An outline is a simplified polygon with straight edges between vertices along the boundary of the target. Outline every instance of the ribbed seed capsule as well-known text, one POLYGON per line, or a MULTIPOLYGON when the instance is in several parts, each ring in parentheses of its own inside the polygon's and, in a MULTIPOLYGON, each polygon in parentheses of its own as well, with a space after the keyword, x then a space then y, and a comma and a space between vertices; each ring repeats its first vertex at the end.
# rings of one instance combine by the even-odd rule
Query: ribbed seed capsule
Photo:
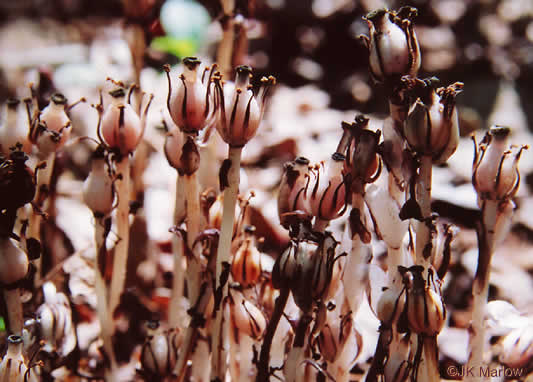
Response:
POLYGON ((508 137, 510 133, 510 129, 506 127, 492 126, 478 146, 474 140, 476 150, 474 159, 473 170, 473 184, 478 194, 478 200, 506 200, 512 198, 518 190, 520 179, 520 175, 518 169, 518 164, 522 151, 529 146, 508 146, 508 137))
POLYGON ((305 212, 310 210, 306 197, 306 188, 309 184, 309 159, 302 157, 298 157, 293 161, 286 164, 284 173, 281 182, 278 198, 278 214, 281 224, 288 229, 288 225, 284 218, 284 214, 298 210, 305 212))
POLYGON ((164 331, 160 329, 157 323, 153 322, 149 322, 147 326, 148 328, 148 335, 142 347, 140 360, 141 359, 142 372, 148 377, 153 378, 162 378, 171 376, 176 363, 178 349, 181 342, 177 331, 174 330, 164 331))
POLYGON ((330 232, 326 232, 317 249, 310 258, 311 265, 309 274, 305 274, 300 281, 301 285, 300 286, 302 293, 310 293, 312 300, 319 300, 325 298, 328 294, 333 272, 333 268, 335 264, 335 251, 338 243, 330 232))
POLYGON ((123 155, 127 155, 132 152, 136 148, 142 137, 142 127, 141 120, 130 104, 126 103, 125 98, 126 94, 123 88, 119 88, 109 93, 112 98, 112 102, 107 108, 102 117, 101 126, 101 131, 104 139, 108 146, 119 151, 123 155))
POLYGON ((436 90, 431 89, 433 85, 429 82, 421 91, 421 95, 410 108, 404 128, 404 135, 411 149, 420 155, 427 155, 432 157, 434 163, 444 163, 455 151, 459 142, 459 125, 457 111, 455 106, 457 94, 461 91, 463 84, 458 82, 445 88, 440 88, 436 90))
POLYGON ((405 295, 402 291, 397 289, 398 288, 390 287, 383 292, 378 301, 377 311, 376 312, 379 319, 384 325, 389 325, 397 320, 404 309, 405 305, 405 295))
POLYGON ((275 289, 290 288, 290 287, 297 284, 303 271, 304 264, 309 264, 308 258, 312 255, 310 254, 315 251, 317 247, 315 243, 304 241, 291 240, 288 246, 282 254, 277 258, 272 271, 272 282, 275 289))
POLYGON ((362 36, 369 50, 369 54, 370 72, 375 81, 382 82, 398 80, 405 75, 416 77, 421 62, 420 55, 420 50, 416 35, 411 20, 416 14, 416 9, 408 7, 404 7, 398 12, 391 11, 384 9, 370 13, 365 18, 369 28, 369 37, 362 36))
MULTIPOLYGON (((254 237, 253 236, 253 231, 245 234, 246 236, 234 255, 231 268, 231 272, 233 279, 244 287, 249 287, 255 285, 259 279, 261 272, 260 253, 256 246, 254 237)), ((252 230, 256 230, 254 226, 252 230)))
POLYGON ((446 311, 440 289, 440 280, 434 279, 435 275, 432 269, 428 269, 428 278, 427 283, 424 279, 422 274, 424 270, 421 266, 414 266, 408 269, 412 277, 412 284, 407 293, 407 315, 410 329, 417 334, 423 334, 429 336, 436 336, 441 330, 444 325, 446 317, 446 311))
POLYGON ((246 299, 240 291, 234 290, 230 292, 230 297, 229 304, 233 326, 233 329, 240 333, 242 333, 254 339, 261 339, 266 328, 266 320, 264 315, 259 308, 246 299))
POLYGON ((254 96, 250 82, 252 69, 247 66, 239 66, 236 70, 236 80, 234 85, 228 83, 224 85, 220 77, 215 77, 216 103, 218 111, 218 123, 216 124, 217 130, 224 141, 232 147, 242 147, 255 135, 261 121, 264 111, 267 93, 267 90, 276 83, 274 77, 262 78, 262 86, 257 96, 254 96))
POLYGON ((169 83, 169 93, 167 101, 168 109, 173 120, 180 130, 188 134, 196 134, 209 124, 214 110, 214 101, 212 91, 211 78, 216 67, 214 64, 212 68, 206 68, 202 71, 198 70, 202 62, 195 57, 187 57, 183 59, 183 72, 179 77, 178 83, 172 89, 172 82, 167 68, 167 75, 169 83))
POLYGON ((340 153, 334 153, 328 162, 322 167, 318 167, 315 171, 316 175, 309 186, 306 190, 306 198, 309 202, 310 214, 322 220, 328 221, 339 217, 344 212, 346 205, 346 185, 344 180, 343 171, 345 156, 340 153))
POLYGON ((48 106, 44 108, 40 114, 39 119, 42 122, 46 125, 47 129, 63 134, 64 139, 67 140, 71 130, 71 121, 66 113, 65 108, 67 104, 67 100, 61 93, 55 93, 52 97, 48 106))
POLYGON ((91 210, 95 216, 104 216, 110 213, 113 207, 114 195, 114 188, 113 183, 106 168, 106 159, 103 149, 99 148, 94 152, 92 156, 91 171, 88 176, 83 185, 83 198, 85 203, 91 210))
POLYGON ((2 154, 7 157, 10 155, 10 148, 15 147, 17 143, 20 143, 24 152, 28 154, 31 152, 31 143, 28 136, 29 132, 28 126, 26 122, 23 122, 19 111, 20 101, 14 98, 11 98, 6 101, 4 113, 2 122, 0 126, 0 144, 2 148, 2 154))
POLYGON ((0 382, 36 382, 38 381, 37 377, 27 366, 22 353, 23 342, 21 337, 16 335, 10 335, 7 340, 8 345, 6 353, 0 363, 0 382))

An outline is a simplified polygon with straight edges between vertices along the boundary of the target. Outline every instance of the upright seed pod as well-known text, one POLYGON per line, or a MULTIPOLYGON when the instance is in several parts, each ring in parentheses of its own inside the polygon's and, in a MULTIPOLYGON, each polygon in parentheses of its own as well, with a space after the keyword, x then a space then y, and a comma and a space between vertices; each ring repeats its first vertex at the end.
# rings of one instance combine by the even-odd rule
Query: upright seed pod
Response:
POLYGON ((255 285, 258 281, 261 274, 261 255, 256 245, 254 235, 255 227, 249 226, 245 228, 245 238, 235 253, 233 259, 231 267, 231 273, 234 280, 246 288, 255 285))
POLYGON ((254 96, 250 82, 252 70, 249 66, 239 66, 236 70, 236 81, 234 85, 228 84, 223 84, 220 77, 215 77, 216 103, 218 110, 218 123, 216 124, 217 130, 224 141, 231 147, 243 147, 255 134, 260 124, 264 111, 267 92, 270 87, 276 83, 274 77, 262 78, 262 87, 257 96, 254 96))
POLYGON ((141 356, 142 373, 151 380, 162 380, 163 378, 171 376, 177 359, 177 352, 180 346, 181 341, 179 334, 176 330, 171 330, 165 331, 161 329, 156 321, 151 321, 147 323, 148 335, 142 347, 141 356))
POLYGON ((421 65, 421 58, 419 45, 411 20, 417 13, 416 9, 409 7, 403 7, 398 12, 382 9, 368 14, 365 18, 369 28, 369 36, 362 36, 363 40, 366 44, 369 51, 370 72, 373 78, 377 82, 391 82, 398 81, 402 76, 407 75, 415 78, 421 65))
POLYGON ((2 122, 0 126, 0 143, 2 150, 2 154, 7 157, 10 153, 10 149, 16 147, 17 143, 20 143, 24 152, 28 154, 31 152, 31 142, 28 137, 29 133, 29 126, 21 120, 19 111, 20 101, 15 98, 10 98, 6 101, 5 108, 2 122))
POLYGON ((5 286, 15 283, 25 278, 28 272, 29 266, 29 262, 27 254, 23 251, 15 244, 13 239, 6 237, 0 237, 0 282, 5 286))
POLYGON ((108 93, 112 96, 112 101, 103 114, 101 124, 101 130, 105 143, 111 148, 116 150, 125 156, 134 151, 141 139, 142 131, 142 125, 141 120, 130 104, 125 101, 126 94, 123 88, 118 88, 108 93))
POLYGON ((112 211, 114 198, 114 187, 107 168, 105 152, 102 146, 99 146, 92 155, 91 171, 88 176, 83 185, 83 198, 85 203, 91 210, 95 216, 106 216, 112 211))
POLYGON ((7 338, 8 347, 7 351, 0 363, 0 381, 5 382, 37 382, 37 377, 27 365, 22 353, 23 339, 17 335, 12 335, 7 338))
POLYGON ((168 67, 166 68, 169 85, 169 94, 167 100, 167 106, 170 114, 174 122, 183 133, 195 135, 210 123, 214 112, 214 102, 213 95, 211 91, 212 85, 210 80, 217 66, 208 67, 203 71, 198 71, 202 62, 195 57, 187 57, 183 59, 183 72, 179 77, 178 84, 172 88, 172 82, 170 76, 170 71, 168 67))
POLYGON ((282 178, 278 196, 278 214, 281 224, 286 228, 290 227, 286 221, 284 214, 296 211, 306 212, 310 210, 306 196, 306 189, 309 184, 310 177, 309 172, 309 159, 302 157, 298 157, 293 161, 286 164, 284 174, 282 178))
POLYGON ((319 219, 327 221, 337 218, 344 212, 346 205, 346 196, 347 192, 343 172, 345 157, 342 153, 334 153, 330 159, 324 167, 319 167, 316 171, 316 177, 307 189, 306 197, 309 201, 310 210, 311 214, 319 219))

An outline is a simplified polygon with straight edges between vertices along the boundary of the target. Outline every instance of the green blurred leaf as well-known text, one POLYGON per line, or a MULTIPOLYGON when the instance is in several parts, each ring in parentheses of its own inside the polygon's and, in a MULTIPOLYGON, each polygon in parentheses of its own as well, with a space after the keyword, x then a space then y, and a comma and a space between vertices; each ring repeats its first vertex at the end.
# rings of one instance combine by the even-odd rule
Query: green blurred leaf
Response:
POLYGON ((164 36, 162 37, 158 37, 153 40, 151 44, 152 48, 157 50, 172 54, 178 57, 184 57, 193 56, 196 52, 199 44, 195 41, 190 39, 179 39, 169 36, 164 36))

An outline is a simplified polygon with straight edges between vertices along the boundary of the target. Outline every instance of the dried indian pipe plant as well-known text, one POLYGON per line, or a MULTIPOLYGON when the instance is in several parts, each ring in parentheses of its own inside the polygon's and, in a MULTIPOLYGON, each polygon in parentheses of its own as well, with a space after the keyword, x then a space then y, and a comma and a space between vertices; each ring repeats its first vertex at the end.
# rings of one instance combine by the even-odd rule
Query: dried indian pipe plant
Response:
POLYGON ((99 136, 113 154, 111 157, 117 177, 116 185, 117 203, 116 220, 117 234, 120 239, 115 246, 115 250, 109 300, 109 308, 111 312, 117 307, 123 290, 126 277, 127 261, 129 241, 129 219, 130 197, 130 161, 129 156, 141 141, 146 124, 147 115, 153 96, 149 96, 144 109, 135 110, 130 103, 132 93, 136 87, 132 85, 127 94, 123 87, 119 87, 109 93, 112 99, 110 104, 104 109, 101 97, 100 104, 96 106, 99 116, 97 131, 99 136))
MULTIPOLYGON (((475 149, 472 180, 473 184, 478 196, 478 204, 481 209, 481 219, 478 229, 478 244, 479 252, 477 268, 473 286, 473 308, 469 347, 469 358, 467 367, 478 367, 484 364, 485 338, 484 315, 488 297, 488 291, 490 275, 490 266, 493 252, 509 230, 512 216, 515 205, 512 200, 518 190, 520 183, 520 174, 518 168, 519 160, 523 151, 527 146, 508 146, 508 138, 511 131, 508 127, 492 126, 478 145, 474 138, 475 149)), ((471 376, 465 379, 471 381, 471 376)))
MULTIPOLYGON (((221 343, 220 333, 222 322, 222 313, 219 308, 223 298, 227 295, 227 287, 222 279, 224 269, 229 270, 230 262, 231 242, 233 235, 235 212, 240 180, 240 166, 242 149, 255 135, 263 117, 268 91, 275 83, 274 77, 262 78, 260 91, 254 95, 250 81, 252 77, 251 68, 247 66, 241 66, 236 69, 236 79, 234 84, 223 84, 220 77, 215 78, 217 116, 216 127, 219 134, 228 145, 228 157, 223 163, 220 173, 220 189, 224 193, 222 222, 216 260, 215 297, 215 308, 217 315, 213 337, 215 353, 217 353, 221 343)), ((222 364, 213 361, 213 372, 219 379, 223 380, 222 364)))

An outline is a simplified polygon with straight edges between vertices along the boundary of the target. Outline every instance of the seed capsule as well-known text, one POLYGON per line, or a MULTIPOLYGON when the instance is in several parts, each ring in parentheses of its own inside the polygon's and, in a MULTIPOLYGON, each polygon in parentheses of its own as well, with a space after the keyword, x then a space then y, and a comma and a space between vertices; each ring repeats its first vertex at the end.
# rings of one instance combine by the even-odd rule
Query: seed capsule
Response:
POLYGON ((234 324, 234 327, 237 332, 245 334, 254 339, 261 339, 266 328, 266 320, 264 315, 259 308, 246 299, 244 297, 242 293, 238 291, 231 291, 229 300, 232 323, 234 324))
POLYGON ((306 197, 309 202, 310 214, 320 219, 328 221, 341 216, 345 209, 346 205, 346 185, 343 173, 345 158, 344 154, 334 153, 330 159, 324 167, 318 167, 315 171, 315 178, 306 190, 306 197))
POLYGON ((478 146, 474 139, 474 142, 476 150, 474 159, 473 170, 473 184, 478 194, 478 200, 504 200, 512 198, 518 190, 520 182, 520 176, 518 168, 519 160, 523 150, 528 148, 528 146, 515 147, 515 146, 508 147, 507 140, 511 130, 507 127, 493 126, 486 134, 478 146))
POLYGON ((404 134, 407 141, 412 150, 421 155, 427 155, 432 157, 434 163, 444 163, 455 151, 459 142, 459 128, 458 117, 455 105, 456 103, 456 97, 464 85, 458 82, 445 88, 440 88, 433 91, 431 83, 425 85, 421 92, 420 96, 414 103, 410 109, 404 127, 404 134))
POLYGON ((298 157, 292 162, 286 164, 284 173, 281 182, 278 198, 278 214, 281 223, 285 228, 289 227, 283 214, 295 211, 300 211, 305 212, 310 210, 306 196, 306 189, 309 184, 310 177, 309 172, 309 159, 302 157, 298 157))
POLYGON ((22 350, 23 342, 21 337, 16 335, 10 335, 7 340, 8 345, 6 353, 0 363, 0 381, 5 382, 37 382, 38 378, 32 370, 28 368, 22 354, 22 350))
POLYGON ((0 126, 0 143, 3 155, 7 157, 10 153, 10 148, 15 147, 17 143, 20 143, 24 152, 28 154, 31 152, 31 143, 28 137, 29 131, 28 125, 24 122, 23 122, 19 111, 20 101, 14 98, 11 98, 6 101, 5 110, 2 122, 0 126))
POLYGON ((261 256, 259 251, 256 246, 254 235, 249 232, 237 250, 233 258, 231 269, 231 273, 234 280, 246 288, 256 284, 261 274, 261 256))
POLYGON ((155 324, 151 321, 148 325, 148 336, 142 347, 140 359, 141 359, 142 371, 147 377, 154 378, 162 378, 171 376, 176 363, 177 356, 177 352, 181 342, 177 331, 173 330, 165 331, 162 330, 155 324))
POLYGON ((169 84, 169 92, 167 103, 170 114, 174 122, 182 132, 189 134, 196 134, 209 124, 214 110, 214 105, 213 95, 211 91, 211 78, 216 67, 215 64, 211 69, 207 68, 202 72, 198 70, 202 62, 195 57, 187 57, 183 59, 183 72, 179 77, 178 83, 173 90, 169 70, 170 69, 166 68, 169 84), (205 74, 209 71, 209 75, 205 74))
POLYGON ((405 75, 416 77, 421 61, 419 44, 413 26, 411 19, 417 12, 415 8, 405 7, 398 12, 391 11, 383 9, 368 14, 365 19, 369 28, 369 37, 363 36, 363 39, 369 50, 370 73, 376 82, 384 82, 398 80, 405 75))
POLYGON ((303 269, 304 264, 309 264, 308 259, 313 251, 315 251, 317 247, 315 243, 304 241, 291 240, 288 246, 282 254, 277 258, 272 271, 272 281, 274 288, 278 289, 285 288, 289 288, 293 285, 297 284, 303 269))
POLYGON ((434 279, 435 275, 432 269, 428 269, 428 278, 427 283, 424 279, 422 273, 425 270, 420 266, 414 266, 409 268, 409 272, 412 277, 412 284, 407 293, 407 300, 406 305, 409 328, 414 332, 418 334, 424 334, 428 336, 436 336, 441 330, 444 325, 446 317, 446 311, 442 297, 440 287, 440 280, 434 279))
POLYGON ((113 207, 114 195, 114 189, 112 181, 106 168, 106 160, 104 151, 101 149, 97 149, 92 156, 92 167, 89 175, 83 185, 83 198, 86 205, 92 210, 93 214, 100 216, 104 216, 110 213, 113 207))
POLYGON ((236 81, 234 85, 228 84, 223 84, 220 77, 214 78, 216 94, 216 101, 218 116, 217 130, 224 141, 232 147, 242 147, 255 135, 261 121, 264 111, 267 94, 267 90, 276 83, 274 77, 264 78, 261 80, 262 86, 257 96, 254 96, 250 82, 252 69, 247 66, 239 66, 236 71, 236 81))
POLYGON ((62 134, 62 141, 66 141, 70 135, 71 127, 71 120, 67 115, 65 109, 68 100, 60 93, 55 93, 52 97, 48 106, 43 109, 39 116, 39 120, 46 125, 47 129, 62 134))
POLYGON ((140 141, 143 130, 141 120, 130 104, 125 102, 126 93, 121 87, 109 93, 112 98, 112 102, 107 108, 102 117, 101 126, 101 131, 104 139, 108 146, 119 151, 123 155, 127 155, 135 149, 140 141))

